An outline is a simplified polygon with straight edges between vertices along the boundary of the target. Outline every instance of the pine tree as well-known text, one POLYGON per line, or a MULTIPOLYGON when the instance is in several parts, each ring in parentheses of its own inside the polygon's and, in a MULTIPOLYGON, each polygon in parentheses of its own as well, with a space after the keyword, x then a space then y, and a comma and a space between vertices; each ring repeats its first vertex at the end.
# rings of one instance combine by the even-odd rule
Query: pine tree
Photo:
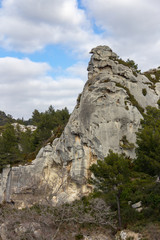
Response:
POLYGON ((137 144, 138 146, 136 150, 137 156, 135 163, 137 170, 148 174, 152 176, 156 175, 160 176, 160 110, 154 107, 147 107, 147 112, 148 113, 144 114, 144 118, 141 122, 141 128, 137 134, 137 144))
POLYGON ((92 177, 91 181, 97 189, 102 191, 104 193, 109 193, 111 192, 114 196, 116 200, 117 204, 117 210, 118 216, 119 228, 123 227, 122 226, 121 213, 120 203, 120 199, 122 192, 126 185, 130 182, 131 170, 131 163, 129 159, 122 155, 117 154, 110 151, 108 156, 103 160, 99 160, 98 159, 97 164, 93 164, 90 168, 91 172, 95 175, 92 177))

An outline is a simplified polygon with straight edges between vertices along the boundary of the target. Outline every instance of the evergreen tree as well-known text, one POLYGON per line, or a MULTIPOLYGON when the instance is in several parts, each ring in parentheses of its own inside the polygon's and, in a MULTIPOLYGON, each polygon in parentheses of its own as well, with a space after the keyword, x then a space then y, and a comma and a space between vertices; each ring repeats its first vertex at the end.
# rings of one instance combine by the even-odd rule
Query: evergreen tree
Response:
POLYGON ((136 150, 137 156, 137 160, 136 158, 135 165, 137 170, 148 174, 152 176, 156 175, 160 176, 160 110, 154 107, 147 107, 147 111, 145 115, 144 113, 144 118, 141 122, 141 128, 137 134, 137 144, 138 146, 136 150))
POLYGON ((41 113, 36 109, 35 109, 32 114, 32 119, 31 120, 32 124, 36 125, 40 122, 41 118, 41 113))
POLYGON ((118 220, 119 224, 119 228, 121 228, 122 224, 121 215, 120 201, 121 195, 127 184, 129 184, 130 180, 131 172, 131 164, 130 160, 122 155, 117 154, 110 151, 109 155, 103 160, 99 160, 98 159, 97 164, 93 164, 90 168, 91 172, 95 175, 94 176, 91 180, 91 181, 97 189, 102 191, 104 193, 112 193, 114 196, 116 200, 117 206, 118 220))
POLYGON ((55 111, 51 105, 45 112, 39 112, 38 110, 34 110, 32 117, 29 121, 26 121, 18 119, 17 123, 21 123, 25 124, 28 123, 36 125, 37 129, 33 132, 29 130, 22 132, 18 124, 15 130, 11 123, 1 127, 0 132, 3 136, 0 136, 0 171, 7 163, 12 165, 20 163, 24 163, 29 160, 30 161, 34 159, 39 149, 47 142, 53 142, 54 138, 60 136, 69 118, 69 113, 67 108, 60 110, 55 111))
POLYGON ((134 60, 127 59, 126 63, 127 63, 129 67, 133 68, 134 70, 138 71, 138 64, 135 63, 134 60))
POLYGON ((17 144, 17 139, 14 128, 11 124, 6 124, 4 133, 3 134, 3 138, 2 136, 3 140, 3 148, 5 152, 11 152, 9 153, 16 151, 18 147, 17 144))
POLYGON ((14 127, 10 124, 6 124, 3 134, 0 138, 0 170, 7 164, 11 164, 11 165, 19 163, 21 159, 20 158, 20 152, 18 142, 18 138, 15 131, 14 127))

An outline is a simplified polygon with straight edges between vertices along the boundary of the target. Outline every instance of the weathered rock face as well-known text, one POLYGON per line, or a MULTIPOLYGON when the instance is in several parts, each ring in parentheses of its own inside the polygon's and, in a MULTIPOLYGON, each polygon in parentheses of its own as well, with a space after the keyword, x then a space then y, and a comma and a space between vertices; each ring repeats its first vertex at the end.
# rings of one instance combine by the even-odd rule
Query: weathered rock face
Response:
POLYGON ((108 153, 110 148, 115 152, 121 153, 124 152, 131 157, 135 158, 135 151, 134 149, 136 138, 135 134, 138 130, 142 116, 142 112, 148 105, 157 106, 158 96, 159 91, 152 87, 153 83, 145 76, 135 72, 130 68, 119 63, 117 55, 107 46, 99 46, 91 50, 92 56, 88 68, 88 80, 85 85, 82 94, 79 95, 76 106, 63 133, 59 139, 55 139, 53 143, 41 149, 36 158, 31 165, 15 167, 4 170, 1 176, 1 180, 0 201, 13 201, 17 203, 23 203, 24 205, 35 202, 39 197, 36 198, 33 193, 38 180, 38 186, 42 186, 48 180, 52 189, 52 198, 56 201, 72 201, 81 194, 86 194, 89 190, 89 186, 86 185, 84 180, 88 177, 88 169, 90 165, 98 159, 103 159, 108 153), (60 194, 54 194, 60 189, 60 194))

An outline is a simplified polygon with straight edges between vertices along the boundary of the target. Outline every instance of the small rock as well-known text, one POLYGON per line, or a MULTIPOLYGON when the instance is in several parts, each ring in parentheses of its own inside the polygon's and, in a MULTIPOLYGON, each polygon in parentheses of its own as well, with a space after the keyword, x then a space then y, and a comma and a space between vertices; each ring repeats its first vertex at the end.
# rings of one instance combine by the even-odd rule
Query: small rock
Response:
POLYGON ((125 230, 121 230, 123 231, 118 232, 115 237, 115 240, 125 240, 130 239, 137 240, 141 240, 142 238, 141 234, 133 232, 134 231, 125 230))
POLYGON ((135 208, 140 208, 142 206, 142 202, 140 201, 134 204, 132 204, 132 208, 137 209, 135 208))

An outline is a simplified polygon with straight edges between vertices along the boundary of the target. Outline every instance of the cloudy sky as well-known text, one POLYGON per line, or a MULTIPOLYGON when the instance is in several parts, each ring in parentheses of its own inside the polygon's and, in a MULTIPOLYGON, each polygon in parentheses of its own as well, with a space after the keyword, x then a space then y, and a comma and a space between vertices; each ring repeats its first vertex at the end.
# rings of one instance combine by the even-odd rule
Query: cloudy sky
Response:
POLYGON ((82 91, 84 84, 87 79, 87 65, 90 57, 89 52, 92 48, 98 45, 108 45, 121 57, 126 60, 128 58, 133 59, 143 71, 151 68, 160 66, 160 13, 159 15, 160 4, 160 0, 0 0, 0 110, 12 115, 14 117, 27 119, 31 116, 34 109, 41 111, 46 110, 51 104, 57 109, 61 109, 66 106, 71 112, 75 105, 78 94, 82 91))

